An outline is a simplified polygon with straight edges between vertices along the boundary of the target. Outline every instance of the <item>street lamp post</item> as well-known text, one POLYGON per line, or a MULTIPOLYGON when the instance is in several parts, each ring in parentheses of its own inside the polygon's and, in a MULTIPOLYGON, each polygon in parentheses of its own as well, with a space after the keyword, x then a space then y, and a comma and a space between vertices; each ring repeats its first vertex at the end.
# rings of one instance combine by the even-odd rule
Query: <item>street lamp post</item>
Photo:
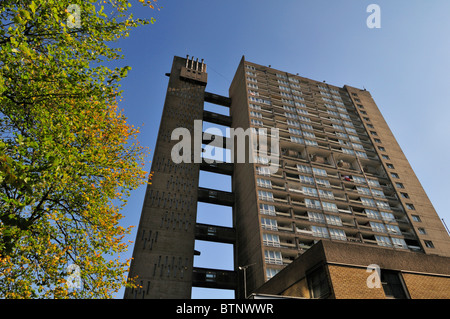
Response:
POLYGON ((255 265, 255 263, 247 265, 243 266, 240 266, 238 267, 239 269, 244 271, 244 293, 245 299, 247 299, 247 295, 246 280, 246 271, 248 267, 255 265))

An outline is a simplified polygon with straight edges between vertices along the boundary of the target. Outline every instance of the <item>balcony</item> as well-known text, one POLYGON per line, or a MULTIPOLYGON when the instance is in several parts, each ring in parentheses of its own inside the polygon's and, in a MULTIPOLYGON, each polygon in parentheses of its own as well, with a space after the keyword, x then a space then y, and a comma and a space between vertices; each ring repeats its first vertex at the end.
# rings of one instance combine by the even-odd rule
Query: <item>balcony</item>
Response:
POLYGON ((299 233, 300 234, 312 236, 313 234, 312 235, 312 230, 310 230, 306 228, 300 228, 296 227, 296 233, 299 233))
POLYGON ((293 232, 294 230, 293 231, 293 227, 292 225, 282 224, 278 223, 278 231, 285 232, 293 232))

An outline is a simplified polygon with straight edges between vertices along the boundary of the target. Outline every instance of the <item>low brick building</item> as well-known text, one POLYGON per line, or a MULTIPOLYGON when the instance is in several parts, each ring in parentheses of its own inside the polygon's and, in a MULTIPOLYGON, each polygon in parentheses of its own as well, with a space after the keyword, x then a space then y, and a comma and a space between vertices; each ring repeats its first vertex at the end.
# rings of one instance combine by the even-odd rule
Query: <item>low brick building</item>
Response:
POLYGON ((267 294, 291 297, 345 299, 374 299, 397 298, 426 299, 450 299, 450 258, 436 255, 374 247, 368 247, 364 245, 334 242, 330 241, 320 241, 295 260, 257 290, 256 294, 267 294))

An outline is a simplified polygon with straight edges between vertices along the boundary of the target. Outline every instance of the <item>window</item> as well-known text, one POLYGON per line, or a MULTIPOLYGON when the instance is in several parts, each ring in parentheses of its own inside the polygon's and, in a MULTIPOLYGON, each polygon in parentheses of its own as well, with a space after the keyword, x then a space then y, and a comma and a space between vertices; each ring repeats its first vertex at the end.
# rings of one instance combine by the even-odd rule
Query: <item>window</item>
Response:
POLYGON ((367 156, 366 152, 356 151, 355 152, 356 156, 364 158, 367 158, 367 156))
POLYGON ((261 218, 261 225, 263 229, 270 230, 278 231, 277 222, 276 220, 264 218, 261 218))
POLYGON ((289 133, 299 135, 301 136, 302 135, 302 131, 300 129, 296 129, 292 128, 289 127, 288 129, 289 133))
POLYGON ((358 186, 356 186, 356 188, 358 192, 358 193, 362 194, 371 195, 370 189, 366 187, 358 186))
POLYGON ((415 208, 413 204, 407 203, 406 202, 406 207, 411 210, 415 210, 415 208))
POLYGON ((386 232, 386 228, 385 228, 384 224, 370 221, 369 223, 372 229, 372 231, 377 232, 381 232, 385 233, 386 232))
POLYGON ((332 229, 330 228, 329 230, 331 239, 341 240, 345 241, 347 240, 346 235, 344 231, 340 229, 332 229))
POLYGON ((299 175, 299 178, 300 182, 307 184, 315 185, 313 184, 315 184, 314 179, 314 178, 309 176, 299 175))
POLYGON ((315 141, 306 139, 304 140, 306 145, 317 146, 318 146, 318 143, 315 141))
POLYGON ((250 116, 258 118, 262 118, 262 114, 254 111, 250 111, 250 116))
POLYGON ((270 192, 259 190, 258 191, 258 195, 260 200, 269 201, 273 202, 274 201, 273 194, 270 192))
POLYGON ((322 213, 312 212, 308 212, 308 217, 309 221, 314 222, 321 223, 325 223, 325 219, 323 214, 322 213))
POLYGON ((399 248, 408 249, 408 247, 404 239, 398 238, 396 238, 392 237, 391 240, 392 238, 392 242, 394 246, 394 247, 399 248))
POLYGON ((373 187, 381 187, 381 186, 378 180, 370 179, 368 179, 368 184, 373 187))
POLYGON ((367 123, 366 125, 370 128, 374 128, 375 127, 371 124, 367 123))
POLYGON ((283 109, 287 111, 293 112, 294 113, 296 112, 296 108, 291 106, 283 105, 283 109))
POLYGON ((320 203, 321 202, 317 200, 313 200, 311 199, 305 198, 305 201, 306 207, 311 208, 317 209, 321 210, 322 208, 320 203))
POLYGON ((381 151, 386 151, 386 149, 384 147, 380 146, 378 146, 378 149, 381 151))
POLYGON ((323 210, 327 211, 336 212, 338 211, 338 209, 337 205, 333 203, 323 202, 322 201, 323 210))
POLYGON ((380 139, 376 138, 374 138, 374 142, 378 143, 382 143, 382 141, 380 139))
POLYGON ((407 297, 401 280, 400 275, 398 272, 386 270, 381 270, 381 280, 383 288, 385 295, 389 298, 402 299, 406 299, 407 297))
POLYGON ((353 155, 354 153, 354 151, 350 149, 342 148, 341 147, 342 152, 346 154, 350 154, 353 155))
POLYGON ((386 227, 387 231, 390 233, 397 234, 401 234, 401 232, 398 226, 394 225, 387 224, 386 227))
POLYGON ((256 110, 262 110, 261 106, 256 104, 250 103, 249 104, 250 108, 256 110))
POLYGON ((299 122, 288 119, 287 122, 288 126, 289 125, 297 127, 301 127, 300 126, 299 122))
POLYGON ((304 144, 304 140, 301 138, 294 136, 290 136, 290 141, 294 143, 300 144, 304 144))
POLYGON ((375 136, 379 135, 374 131, 370 131, 371 134, 375 136))
POLYGON ((400 192, 402 193, 400 193, 402 198, 404 198, 409 199, 409 195, 406 193, 400 192))
POLYGON ((382 219, 385 221, 389 222, 396 221, 395 217, 392 213, 386 212, 381 212, 382 219))
POLYGON ((375 219, 380 219, 381 217, 380 218, 380 213, 376 211, 368 209, 365 209, 365 214, 366 212, 367 217, 375 219))
POLYGON ((262 179, 263 178, 258 178, 257 181, 257 186, 267 188, 272 188, 272 185, 270 180, 262 179))
POLYGON ((421 222, 421 218, 417 215, 413 215, 411 216, 413 221, 417 222, 421 222))
POLYGON ((397 188, 404 189, 404 185, 402 183, 396 182, 395 184, 397 188))
POLYGON ((375 189, 372 189, 372 192, 373 196, 378 197, 385 198, 385 193, 384 195, 383 191, 375 189))
POLYGON ((426 247, 429 248, 435 248, 433 242, 431 241, 425 240, 424 242, 426 247))
POLYGON ((391 160, 390 159, 388 155, 382 155, 382 158, 387 160, 391 160))
POLYGON ((362 118, 366 121, 370 121, 370 118, 366 117, 364 117, 362 118))
POLYGON ((265 262, 271 264, 278 264, 283 265, 281 252, 277 251, 275 251, 265 250, 265 262))
POLYGON ((285 117, 289 118, 296 119, 298 118, 296 114, 291 113, 287 112, 284 112, 285 117))
POLYGON ((393 178, 399 178, 399 175, 396 173, 392 172, 390 173, 393 178))
POLYGON ((389 210, 391 209, 389 203, 387 202, 382 201, 378 200, 376 200, 376 204, 378 208, 383 209, 389 210))
POLYGON ((361 201, 364 206, 376 207, 376 204, 374 200, 373 199, 361 197, 361 201))
POLYGON ((329 234, 327 229, 326 227, 316 226, 311 226, 312 234, 316 237, 329 238, 329 234))
POLYGON ((302 116, 299 115, 298 118, 303 121, 307 122, 311 122, 311 120, 309 118, 302 116))
MULTIPOLYGON (((338 226, 342 226, 342 222, 340 217, 339 216, 329 215, 325 215, 326 220, 327 224, 338 226)), ((330 232, 331 234, 331 230, 330 228, 330 232)), ((344 234, 345 236, 345 233, 344 234)))
MULTIPOLYGON (((349 121, 344 121, 341 123, 345 123, 343 124, 351 127, 354 127, 353 122, 349 121)), ((343 115, 345 114, 341 114, 341 117, 345 116, 343 115)), ((345 128, 346 130, 348 129, 346 128, 345 128)))
POLYGON ((316 189, 314 188, 306 187, 302 187, 303 192, 304 194, 309 196, 318 197, 318 194, 316 189))
POLYGON ((363 177, 357 176, 353 176, 353 179, 355 183, 361 184, 365 184, 367 183, 365 178, 363 177))
POLYGON ((311 167, 304 165, 297 164, 297 169, 299 172, 308 173, 312 173, 312 171, 311 167))
POLYGON ((318 168, 313 167, 312 169, 314 173, 314 175, 325 176, 327 176, 327 174, 326 170, 318 168))
POLYGON ((278 235, 268 234, 264 233, 263 236, 263 243, 265 246, 280 247, 280 240, 278 235))
POLYGON ((263 126, 263 122, 261 120, 251 119, 251 125, 259 126, 263 126))
POLYGON ((249 96, 249 100, 253 102, 262 103, 269 105, 271 105, 271 101, 270 100, 266 100, 261 98, 257 98, 253 96, 249 96))
POLYGON ((357 135, 357 133, 355 129, 346 127, 345 130, 348 132, 346 133, 351 133, 357 135))
POLYGON ((307 130, 313 130, 313 126, 309 124, 306 124, 302 123, 301 122, 300 127, 307 130))
POLYGON ((421 234, 426 235, 427 233, 425 229, 423 228, 418 228, 418 232, 421 234))
POLYGON ((320 198, 325 198, 334 200, 334 194, 330 191, 319 189, 319 194, 320 198))
POLYGON ((311 297, 314 298, 322 298, 327 296, 330 292, 327 275, 325 271, 324 267, 322 267, 315 270, 309 274, 307 276, 308 285, 310 292, 311 297))
POLYGON ((331 188, 331 185, 329 181, 324 179, 317 178, 315 179, 318 186, 322 186, 324 187, 331 188))
POLYGON ((390 237, 376 235, 375 238, 377 242, 378 245, 381 246, 388 247, 392 247, 392 244, 389 238, 390 237))
POLYGON ((305 131, 304 133, 303 131, 303 136, 305 137, 312 138, 316 138, 316 137, 314 133, 305 131))
POLYGON ((394 169, 394 165, 393 164, 387 163, 386 166, 391 169, 394 169))
POLYGON ((263 214, 267 215, 276 216, 275 207, 273 205, 263 204, 259 204, 260 213, 263 214))
POLYGON ((256 167, 257 174, 263 176, 270 176, 270 168, 268 167, 256 167))
POLYGON ((271 279, 274 276, 280 271, 279 269, 267 268, 266 269, 266 275, 267 279, 271 279))
POLYGON ((253 159, 254 161, 254 163, 256 163, 268 165, 269 163, 269 158, 265 156, 260 156, 254 155, 253 159))

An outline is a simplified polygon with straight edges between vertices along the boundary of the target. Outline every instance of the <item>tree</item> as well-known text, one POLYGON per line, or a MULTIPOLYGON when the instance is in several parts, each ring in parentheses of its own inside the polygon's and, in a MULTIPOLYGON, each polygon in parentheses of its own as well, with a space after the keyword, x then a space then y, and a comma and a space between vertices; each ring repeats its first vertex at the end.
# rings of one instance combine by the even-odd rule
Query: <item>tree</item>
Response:
MULTIPOLYGON (((108 298, 125 284, 124 274, 127 270, 129 261, 120 262, 120 254, 127 250, 127 244, 121 242, 130 229, 119 226, 120 212, 132 190, 147 182, 146 173, 143 169, 147 149, 140 146, 137 140, 138 129, 127 123, 124 114, 118 110, 120 81, 131 68, 127 66, 112 69, 106 66, 111 61, 122 58, 119 48, 111 48, 110 42, 126 37, 132 28, 154 22, 153 17, 149 20, 136 19, 129 11, 131 4, 126 0, 1 0, 0 5, 0 201, 0 297, 8 298, 108 298), (81 280, 82 289, 73 286, 74 275, 81 280)), ((157 8, 155 0, 145 2, 141 0, 141 4, 152 9, 157 8)))

